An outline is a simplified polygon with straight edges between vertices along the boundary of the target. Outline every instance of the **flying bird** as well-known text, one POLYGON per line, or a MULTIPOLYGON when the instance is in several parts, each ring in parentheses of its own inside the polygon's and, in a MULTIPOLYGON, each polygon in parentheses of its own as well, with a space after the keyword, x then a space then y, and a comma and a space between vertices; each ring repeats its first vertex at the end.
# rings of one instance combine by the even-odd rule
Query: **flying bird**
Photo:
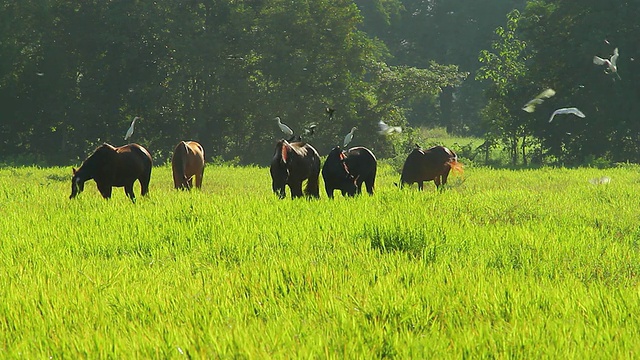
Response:
POLYGON ((335 111, 335 109, 330 107, 326 107, 325 110, 325 112, 329 115, 329 119, 333 119, 333 115, 335 111))
POLYGON ((132 135, 134 131, 135 121, 141 118, 137 116, 132 120, 130 127, 128 129, 124 138, 124 140, 128 140, 132 135))
POLYGON ((545 90, 538 95, 533 99, 526 103, 522 109, 523 110, 530 113, 534 112, 536 106, 542 104, 544 100, 545 99, 549 98, 555 95, 557 93, 552 89, 550 88, 545 90))
POLYGON ((614 50, 613 56, 612 54, 610 58, 611 59, 604 59, 597 56, 594 56, 593 61, 594 64, 599 65, 605 65, 606 67, 604 72, 607 74, 615 73, 617 75, 618 79, 621 79, 617 71, 617 67, 616 63, 619 56, 619 52, 617 46, 614 50))
POLYGON ((561 108, 554 111, 551 116, 549 120, 549 124, 553 120, 556 115, 565 114, 572 114, 579 117, 584 118, 585 118, 585 116, 580 110, 575 107, 570 107, 572 108, 561 108))
POLYGON ((294 133, 292 129, 285 124, 282 123, 280 118, 279 116, 275 118, 280 129, 284 134, 291 137, 294 133))
POLYGON ((377 132, 381 135, 389 135, 393 133, 394 132, 401 133, 403 129, 399 126, 390 126, 385 123, 381 120, 378 123, 379 129, 381 129, 377 132))
POLYGON ((317 126, 316 124, 311 124, 310 126, 304 129, 304 133, 307 137, 308 136, 314 135, 315 130, 317 126))
POLYGON ((356 127, 352 127, 351 131, 345 136, 343 144, 343 148, 346 148, 348 144, 352 141, 354 135, 354 131, 358 128, 356 127))

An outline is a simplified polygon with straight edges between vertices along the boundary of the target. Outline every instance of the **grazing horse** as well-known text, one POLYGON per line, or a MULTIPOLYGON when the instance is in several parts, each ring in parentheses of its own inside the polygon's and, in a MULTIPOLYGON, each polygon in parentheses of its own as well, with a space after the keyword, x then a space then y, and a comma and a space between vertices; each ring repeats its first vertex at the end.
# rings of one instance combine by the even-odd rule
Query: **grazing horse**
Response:
POLYGON ((112 193, 112 187, 123 187, 127 196, 135 203, 135 195, 133 189, 133 185, 136 180, 140 181, 142 197, 148 193, 152 166, 152 160, 148 151, 139 144, 130 144, 119 147, 115 147, 105 143, 97 148, 83 163, 79 169, 73 168, 72 187, 71 199, 84 190, 84 184, 87 180, 94 179, 101 194, 106 199, 110 198, 112 193))
POLYGON ((196 187, 201 188, 205 163, 204 150, 202 146, 198 142, 192 141, 182 141, 175 147, 172 159, 172 170, 175 189, 191 189, 193 185, 193 178, 195 175, 196 181, 196 187))
POLYGON ((305 196, 319 198, 319 186, 318 179, 320 171, 320 158, 316 150, 309 144, 302 142, 298 142, 290 143, 284 139, 277 142, 271 164, 270 171, 272 179, 272 190, 281 198, 285 198, 285 188, 288 184, 293 198, 305 196), (307 182, 303 195, 302 184, 305 179, 307 182))
POLYGON ((373 195, 374 190, 375 178, 377 170, 377 161, 374 155, 369 149, 362 147, 356 147, 352 148, 347 151, 342 151, 339 145, 331 150, 322 168, 322 173, 325 185, 325 189, 329 198, 333 198, 333 194, 334 190, 339 189, 345 197, 346 195, 353 196, 361 193, 363 183, 365 183, 369 194, 373 195))
POLYGON ((423 182, 433 180, 438 190, 446 184, 449 173, 452 168, 462 173, 462 165, 457 160, 457 156, 454 152, 447 148, 442 146, 436 146, 426 150, 417 146, 408 156, 403 167, 400 182, 400 187, 406 184, 418 183, 418 189, 423 191, 423 182))

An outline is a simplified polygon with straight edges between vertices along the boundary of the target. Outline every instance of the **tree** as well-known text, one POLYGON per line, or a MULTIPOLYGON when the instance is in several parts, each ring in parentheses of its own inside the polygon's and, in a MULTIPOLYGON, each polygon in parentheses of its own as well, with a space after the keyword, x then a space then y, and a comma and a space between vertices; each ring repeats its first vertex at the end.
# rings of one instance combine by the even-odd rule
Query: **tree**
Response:
POLYGON ((514 10, 507 15, 507 24, 505 28, 499 26, 496 30, 497 39, 492 45, 493 52, 484 49, 480 53, 479 60, 484 64, 479 70, 476 76, 477 80, 489 80, 491 84, 487 91, 489 103, 483 110, 482 114, 485 124, 489 141, 493 141, 492 137, 499 136, 501 141, 509 150, 512 166, 517 164, 519 151, 518 147, 520 143, 523 161, 526 165, 526 140, 530 133, 530 129, 522 114, 520 102, 513 102, 513 98, 522 98, 522 84, 527 75, 526 63, 527 59, 526 51, 527 45, 523 40, 519 39, 516 33, 521 16, 519 10, 514 10))

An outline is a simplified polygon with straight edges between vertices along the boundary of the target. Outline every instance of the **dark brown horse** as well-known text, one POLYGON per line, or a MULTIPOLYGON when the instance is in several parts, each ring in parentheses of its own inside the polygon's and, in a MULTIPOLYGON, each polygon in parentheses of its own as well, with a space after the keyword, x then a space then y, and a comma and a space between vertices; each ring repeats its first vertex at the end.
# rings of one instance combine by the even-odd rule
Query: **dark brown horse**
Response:
POLYGON ((285 188, 288 184, 293 198, 305 196, 319 198, 319 186, 318 179, 320 171, 320 158, 316 150, 309 144, 302 142, 298 142, 290 143, 285 140, 279 140, 276 145, 270 169, 272 180, 272 189, 281 198, 285 197, 285 188), (303 195, 302 184, 306 179, 307 183, 303 195))
POLYGON ((196 187, 201 189, 205 162, 204 149, 198 142, 192 141, 182 141, 175 147, 172 159, 172 170, 175 189, 191 189, 193 185, 193 178, 195 175, 196 181, 196 187))
POLYGON ((78 194, 84 190, 84 184, 87 180, 94 179, 101 194, 106 199, 110 198, 112 193, 112 187, 123 187, 127 196, 135 203, 135 195, 133 189, 134 181, 139 180, 141 187, 141 195, 145 196, 148 192, 152 166, 152 160, 148 151, 143 147, 137 144, 130 144, 120 147, 115 147, 105 143, 97 148, 83 163, 79 169, 73 168, 72 191, 70 198, 74 198, 78 194))
POLYGON ((442 146, 436 146, 426 150, 418 147, 411 152, 407 158, 404 164, 400 181, 400 186, 417 182, 419 191, 423 189, 423 182, 433 180, 437 188, 439 189, 446 184, 449 173, 452 168, 462 173, 462 165, 457 160, 457 156, 454 152, 447 148, 442 146))

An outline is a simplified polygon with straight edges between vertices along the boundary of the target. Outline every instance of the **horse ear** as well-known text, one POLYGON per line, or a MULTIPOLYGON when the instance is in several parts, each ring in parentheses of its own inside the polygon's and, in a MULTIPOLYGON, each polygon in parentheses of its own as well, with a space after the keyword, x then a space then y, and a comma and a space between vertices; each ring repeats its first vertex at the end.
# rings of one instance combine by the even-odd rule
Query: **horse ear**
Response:
POLYGON ((281 152, 281 157, 283 162, 285 163, 287 162, 288 152, 288 144, 285 142, 282 143, 281 152))
POLYGON ((72 168, 72 172, 74 176, 76 175, 77 171, 78 170, 73 167, 72 168))

